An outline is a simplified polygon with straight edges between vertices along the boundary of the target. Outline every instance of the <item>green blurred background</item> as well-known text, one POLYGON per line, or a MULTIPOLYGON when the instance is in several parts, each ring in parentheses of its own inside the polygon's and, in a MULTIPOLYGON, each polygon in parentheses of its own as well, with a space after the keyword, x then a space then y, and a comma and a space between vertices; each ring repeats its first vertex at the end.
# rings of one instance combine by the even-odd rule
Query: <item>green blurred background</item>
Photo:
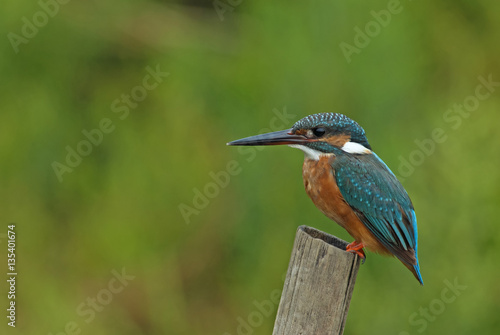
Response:
POLYGON ((368 254, 367 262, 360 269, 344 334, 497 334, 499 330, 500 288, 499 175, 499 124, 500 86, 479 89, 487 98, 473 100, 480 78, 500 82, 500 2, 443 0, 431 2, 415 1, 312 1, 308 2, 231 0, 170 2, 145 1, 73 1, 63 4, 7 1, 0 14, 4 37, 0 47, 2 109, 0 114, 1 200, 0 263, 6 264, 7 224, 17 223, 17 328, 6 327, 7 288, 1 284, 2 334, 271 334, 276 310, 265 314, 256 306, 269 299, 275 290, 281 291, 297 226, 306 224, 351 241, 347 233, 320 213, 305 194, 301 178, 303 154, 294 149, 276 147, 247 151, 224 145, 229 141, 267 130, 285 129, 307 114, 340 111, 363 125, 373 148, 400 178, 413 200, 418 216, 420 265, 426 286, 420 287, 409 271, 394 259, 368 254), (78 148, 92 152, 69 165, 65 156, 87 138, 82 132, 99 128, 101 122, 111 122, 98 145, 78 148), (150 86, 155 82, 147 74, 158 69, 162 72, 154 89, 142 89, 144 78, 150 86), (459 114, 449 108, 467 102, 472 112, 459 114), (223 177, 229 167, 233 175, 214 188, 214 175, 223 177), (362 46, 346 58, 340 45, 362 46), (54 161, 73 169, 56 176, 54 161), (430 140, 437 128, 445 138, 442 144, 430 140), (116 272, 127 274, 126 287, 116 282, 116 272), (131 94, 139 98, 128 105, 120 100, 131 94), (355 37, 368 26, 371 37, 355 37), (461 286, 456 292, 446 289, 454 281, 461 286), (381 14, 389 8, 395 9, 389 18, 381 14), (91 299, 97 301, 90 318, 91 299), (39 14, 45 8, 54 15, 39 14), (40 27, 29 28, 34 19, 40 27))

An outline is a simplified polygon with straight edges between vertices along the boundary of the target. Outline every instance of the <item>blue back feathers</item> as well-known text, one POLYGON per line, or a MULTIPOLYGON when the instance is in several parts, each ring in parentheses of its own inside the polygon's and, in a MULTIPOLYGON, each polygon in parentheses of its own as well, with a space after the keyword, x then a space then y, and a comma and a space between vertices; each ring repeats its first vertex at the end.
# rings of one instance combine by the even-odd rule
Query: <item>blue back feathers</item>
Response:
POLYGON ((417 255, 417 224, 414 209, 410 199, 403 187, 387 166, 376 153, 360 155, 342 154, 337 156, 332 165, 338 187, 346 201, 353 209, 363 223, 386 248, 404 263, 413 268, 419 281, 423 283, 420 273, 417 255))

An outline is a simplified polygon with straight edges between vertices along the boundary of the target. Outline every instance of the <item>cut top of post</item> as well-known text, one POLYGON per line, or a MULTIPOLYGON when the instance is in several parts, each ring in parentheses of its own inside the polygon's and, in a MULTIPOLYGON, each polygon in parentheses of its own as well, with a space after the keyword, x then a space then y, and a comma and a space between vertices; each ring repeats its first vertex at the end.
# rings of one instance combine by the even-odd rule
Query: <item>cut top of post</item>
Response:
POLYGON ((337 237, 321 231, 312 227, 302 225, 298 227, 297 231, 302 231, 307 234, 313 238, 318 239, 320 239, 329 244, 344 251, 346 250, 348 243, 345 241, 337 237))

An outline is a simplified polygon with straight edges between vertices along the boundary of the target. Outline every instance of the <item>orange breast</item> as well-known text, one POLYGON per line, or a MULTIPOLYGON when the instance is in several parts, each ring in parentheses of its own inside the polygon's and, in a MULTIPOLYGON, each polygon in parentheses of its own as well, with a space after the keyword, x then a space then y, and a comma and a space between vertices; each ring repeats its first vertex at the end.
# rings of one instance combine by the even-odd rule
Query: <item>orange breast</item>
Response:
POLYGON ((366 227, 357 216, 350 206, 346 203, 337 185, 331 163, 335 160, 335 155, 326 155, 320 157, 319 161, 306 158, 303 165, 303 177, 305 189, 307 193, 312 200, 316 207, 328 217, 336 222, 345 229, 356 241, 361 242, 372 251, 388 254, 390 253, 375 237, 366 227))

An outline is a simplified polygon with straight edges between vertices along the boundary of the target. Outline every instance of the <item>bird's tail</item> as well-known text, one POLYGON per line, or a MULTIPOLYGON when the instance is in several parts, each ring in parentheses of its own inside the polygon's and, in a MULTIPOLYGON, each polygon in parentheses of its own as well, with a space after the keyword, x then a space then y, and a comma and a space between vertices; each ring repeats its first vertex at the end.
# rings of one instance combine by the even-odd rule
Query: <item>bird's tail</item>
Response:
POLYGON ((419 263, 418 262, 418 258, 415 265, 414 265, 403 262, 404 265, 414 274, 415 278, 419 281, 422 286, 424 285, 422 277, 420 273, 419 263))

